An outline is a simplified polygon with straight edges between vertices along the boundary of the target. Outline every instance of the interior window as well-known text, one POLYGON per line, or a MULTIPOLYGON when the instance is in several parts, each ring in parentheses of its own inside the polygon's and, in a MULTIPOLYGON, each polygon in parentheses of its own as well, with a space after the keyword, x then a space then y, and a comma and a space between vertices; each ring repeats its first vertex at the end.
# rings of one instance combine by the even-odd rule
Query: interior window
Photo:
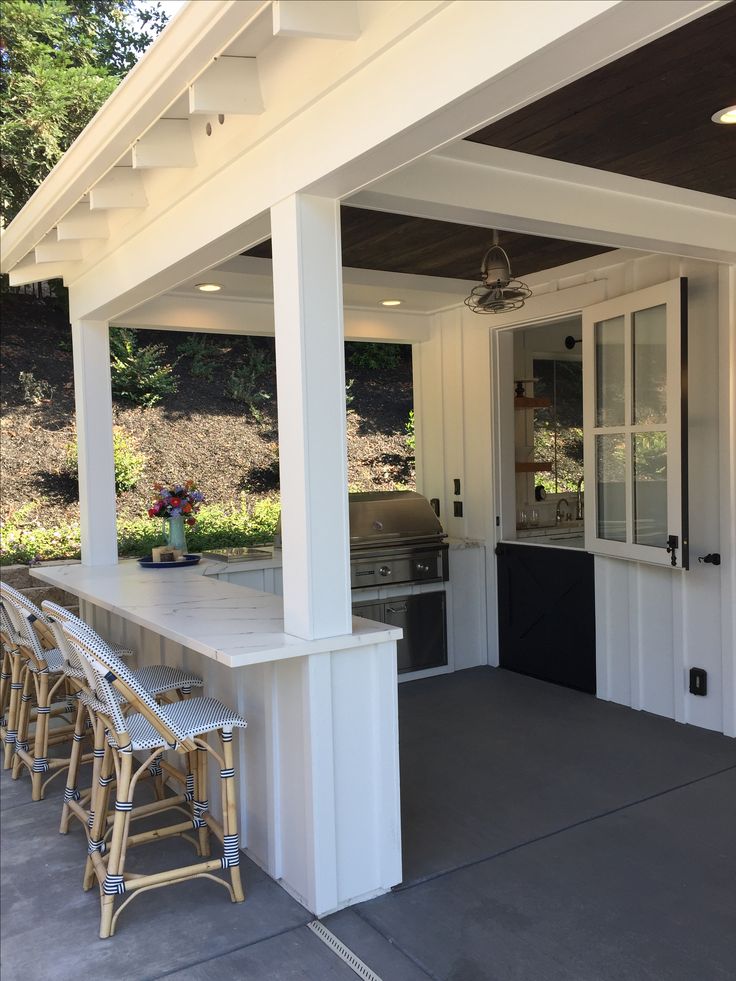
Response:
POLYGON ((534 459, 552 462, 552 470, 537 474, 537 484, 541 484, 547 493, 576 493, 579 481, 583 476, 583 376, 581 361, 535 358, 533 362, 534 388, 535 396, 548 401, 549 405, 535 409, 534 415, 534 459))

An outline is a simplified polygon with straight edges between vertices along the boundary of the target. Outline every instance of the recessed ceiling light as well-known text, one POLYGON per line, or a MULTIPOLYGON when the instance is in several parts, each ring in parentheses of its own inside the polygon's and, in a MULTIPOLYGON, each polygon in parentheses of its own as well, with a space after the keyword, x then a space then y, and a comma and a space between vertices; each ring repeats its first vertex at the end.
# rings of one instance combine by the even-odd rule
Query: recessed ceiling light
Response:
POLYGON ((196 284, 195 288, 203 292, 216 292, 222 290, 222 285, 215 283, 199 283, 201 284, 196 284))
POLYGON ((403 300, 397 299, 385 299, 380 301, 381 305, 387 307, 400 306, 403 300))
POLYGON ((713 122, 721 124, 736 124, 736 105, 733 105, 720 110, 714 114, 713 114, 711 118, 713 122))

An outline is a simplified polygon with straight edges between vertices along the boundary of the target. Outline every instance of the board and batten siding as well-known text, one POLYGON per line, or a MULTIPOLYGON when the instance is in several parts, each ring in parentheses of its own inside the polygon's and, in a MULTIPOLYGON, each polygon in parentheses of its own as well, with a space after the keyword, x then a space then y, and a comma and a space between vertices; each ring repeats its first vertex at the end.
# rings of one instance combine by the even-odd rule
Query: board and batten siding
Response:
POLYGON ((493 318, 476 316, 460 305, 433 315, 430 339, 414 345, 417 472, 417 488, 427 496, 440 498, 443 524, 451 537, 480 539, 486 543, 486 628, 489 665, 498 665, 498 630, 494 546, 499 536, 494 517, 500 513, 501 479, 497 433, 492 335, 497 328, 525 324, 579 311, 582 307, 681 276, 689 277, 689 417, 690 571, 684 573, 624 560, 595 556, 598 697, 727 734, 736 735, 736 299, 736 269, 706 262, 618 252, 579 262, 529 280, 536 293, 522 311, 493 318), (688 670, 695 665, 708 671, 708 694, 704 697, 688 693, 688 670), (698 556, 720 552, 721 566, 698 563, 698 556), (463 517, 453 516, 453 501, 463 501, 463 517), (454 495, 454 478, 461 479, 461 495, 454 495))

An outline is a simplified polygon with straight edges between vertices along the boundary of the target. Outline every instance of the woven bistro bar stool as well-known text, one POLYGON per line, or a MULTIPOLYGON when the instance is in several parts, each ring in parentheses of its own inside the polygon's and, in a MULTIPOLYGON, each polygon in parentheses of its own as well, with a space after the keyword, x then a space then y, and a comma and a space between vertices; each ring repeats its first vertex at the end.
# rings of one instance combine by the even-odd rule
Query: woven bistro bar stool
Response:
MULTIPOLYGON (((115 770, 116 796, 111 838, 107 852, 93 851, 89 859, 101 890, 100 938, 113 935, 119 914, 132 899, 142 891, 199 877, 209 878, 226 888, 233 902, 244 901, 239 865, 239 837, 237 825, 235 779, 232 741, 234 728, 246 728, 246 721, 214 698, 197 698, 160 705, 138 683, 123 661, 94 633, 65 623, 62 628, 76 652, 93 668, 95 683, 94 692, 102 707, 99 712, 107 728, 107 746, 102 768, 102 781, 115 770), (135 786, 150 765, 168 751, 196 755, 198 762, 192 774, 192 821, 137 835, 137 844, 183 833, 187 827, 213 832, 223 845, 223 857, 151 874, 126 874, 125 866, 135 786), (219 763, 223 821, 217 821, 208 809, 207 790, 207 759, 211 756, 219 763), (217 732, 221 747, 216 751, 205 737, 217 732), (120 692, 131 711, 126 717, 114 692, 120 692), (213 874, 227 869, 230 882, 213 874), (116 910, 116 896, 128 896, 116 910), (134 753, 144 754, 142 763, 134 758, 134 753)), ((107 788, 104 784, 96 796, 94 837, 100 838, 107 788)))
MULTIPOLYGON (((78 655, 64 633, 61 624, 68 624, 82 631, 93 632, 87 623, 55 602, 44 601, 41 606, 63 658, 63 669, 78 695, 78 703, 59 833, 67 833, 71 816, 76 817, 89 832, 95 815, 91 803, 94 789, 99 783, 101 762, 104 756, 106 742, 104 725, 98 717, 99 703, 90 690, 90 682, 94 688, 94 678, 87 663, 78 655), (77 784, 82 757, 81 745, 89 727, 94 735, 92 784, 88 790, 81 792, 77 784)), ((151 665, 131 670, 135 679, 150 695, 160 701, 182 700, 190 697, 193 688, 203 686, 203 681, 199 676, 182 669, 165 665, 151 665)), ((160 778, 162 774, 161 766, 154 762, 148 770, 153 778, 160 778)), ((115 693, 124 713, 127 709, 123 696, 115 693)), ((163 780, 157 793, 163 797, 163 780)), ((119 657, 121 650, 108 645, 119 657)))
POLYGON ((0 739, 3 745, 3 769, 9 769, 11 765, 17 737, 18 717, 20 709, 20 702, 23 685, 22 675, 24 664, 20 649, 23 642, 2 600, 0 598, 0 639, 2 643, 2 668, 0 672, 0 739))
POLYGON ((20 704, 17 710, 17 733, 13 744, 12 779, 18 779, 24 765, 31 777, 32 800, 42 800, 47 784, 68 765, 68 758, 48 759, 48 745, 66 741, 73 732, 71 716, 77 706, 69 699, 60 650, 54 646, 53 636, 41 610, 23 594, 4 583, 0 583, 0 598, 21 642, 18 649, 21 660, 20 672, 16 672, 11 685, 11 695, 17 696, 20 683, 20 704), (49 721, 52 716, 64 716, 64 724, 50 732, 49 721), (51 776, 44 778, 44 774, 51 772, 51 776))

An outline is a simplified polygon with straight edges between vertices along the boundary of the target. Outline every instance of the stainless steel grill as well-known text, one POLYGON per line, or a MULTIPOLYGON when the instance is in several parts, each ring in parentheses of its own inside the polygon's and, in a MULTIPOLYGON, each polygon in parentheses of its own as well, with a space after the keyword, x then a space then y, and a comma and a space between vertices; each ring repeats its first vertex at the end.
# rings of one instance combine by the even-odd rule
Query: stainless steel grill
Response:
POLYGON ((349 503, 353 610, 359 616, 400 627, 404 636, 397 644, 398 672, 405 673, 437 668, 447 664, 446 596, 441 586, 428 591, 412 591, 406 595, 397 595, 398 591, 376 593, 376 587, 403 585, 409 587, 422 583, 442 583, 448 579, 448 547, 441 524, 427 499, 414 492, 351 493, 349 503))
POLYGON ((418 493, 408 491, 359 493, 349 494, 350 543, 351 547, 351 588, 358 589, 381 585, 444 581, 448 579, 446 537, 440 522, 427 499, 418 493))

